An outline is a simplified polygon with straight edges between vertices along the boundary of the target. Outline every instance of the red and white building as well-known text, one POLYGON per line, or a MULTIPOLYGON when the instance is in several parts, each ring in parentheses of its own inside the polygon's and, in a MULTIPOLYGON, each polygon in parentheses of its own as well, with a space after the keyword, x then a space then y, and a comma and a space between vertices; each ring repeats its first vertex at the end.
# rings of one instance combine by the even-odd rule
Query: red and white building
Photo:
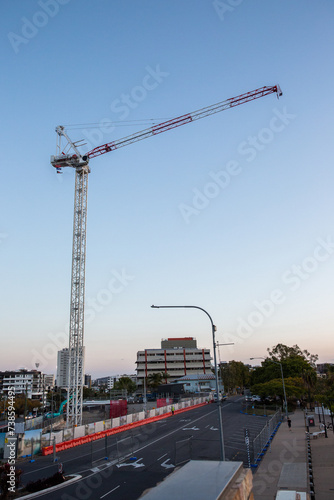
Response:
POLYGON ((165 373, 169 375, 171 380, 177 379, 190 374, 211 374, 212 372, 210 349, 205 349, 197 348, 197 343, 195 338, 191 337, 185 337, 181 338, 170 338, 161 340, 161 349, 147 349, 137 352, 137 384, 138 388, 143 388, 144 384, 144 376, 145 378, 154 373, 165 373))

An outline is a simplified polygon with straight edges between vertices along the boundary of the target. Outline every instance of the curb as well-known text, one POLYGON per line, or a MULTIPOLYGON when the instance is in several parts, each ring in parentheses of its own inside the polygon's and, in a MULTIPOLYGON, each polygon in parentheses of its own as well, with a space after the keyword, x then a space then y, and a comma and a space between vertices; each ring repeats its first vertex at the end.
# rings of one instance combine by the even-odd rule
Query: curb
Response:
POLYGON ((18 498, 21 500, 36 498, 50 492, 60 489, 73 483, 81 479, 82 477, 81 475, 77 475, 74 474, 67 477, 72 477, 72 478, 57 485, 53 486, 49 488, 46 488, 37 492, 26 495, 18 498))

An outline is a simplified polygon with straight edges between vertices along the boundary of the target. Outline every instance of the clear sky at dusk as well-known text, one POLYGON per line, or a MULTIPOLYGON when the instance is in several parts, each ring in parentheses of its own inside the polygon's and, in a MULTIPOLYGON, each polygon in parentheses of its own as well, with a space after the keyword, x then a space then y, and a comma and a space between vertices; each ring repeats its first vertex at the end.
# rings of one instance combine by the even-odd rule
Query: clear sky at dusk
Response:
POLYGON ((180 309, 150 309, 151 304, 202 306, 210 313, 217 327, 217 340, 221 343, 234 342, 234 346, 220 348, 221 359, 248 362, 250 357, 266 356, 266 349, 280 343, 295 345, 319 355, 319 362, 334 362, 334 246, 333 89, 334 3, 330 0, 282 0, 278 2, 263 0, 166 0, 4 0, 1 4, 1 215, 0 219, 1 329, 0 369, 34 368, 37 361, 45 373, 56 373, 56 351, 68 345, 74 182, 74 170, 67 169, 59 176, 50 164, 50 155, 56 154, 56 125, 65 125, 72 140, 84 139, 83 153, 108 141, 123 137, 156 123, 264 86, 281 85, 283 96, 270 95, 91 160, 89 180, 86 277, 85 372, 97 376, 135 372, 136 352, 141 349, 160 347, 161 337, 196 336, 199 347, 213 348, 209 320, 201 311, 180 309))

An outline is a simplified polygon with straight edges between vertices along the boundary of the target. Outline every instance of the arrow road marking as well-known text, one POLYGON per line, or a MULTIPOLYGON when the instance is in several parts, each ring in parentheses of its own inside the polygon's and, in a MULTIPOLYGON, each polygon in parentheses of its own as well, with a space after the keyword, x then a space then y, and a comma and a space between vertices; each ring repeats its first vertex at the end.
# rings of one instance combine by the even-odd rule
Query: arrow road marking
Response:
POLYGON ((192 430, 196 431, 201 430, 195 426, 191 428, 184 428, 181 430, 192 430))
POLYGON ((133 466, 135 468, 142 467, 146 466, 142 463, 139 463, 140 460, 142 460, 142 457, 135 462, 125 463, 115 465, 119 468, 125 466, 133 466))
POLYGON ((210 430, 216 431, 219 429, 217 428, 216 428, 212 426, 211 425, 210 430))
POLYGON ((164 461, 161 465, 162 467, 167 468, 172 468, 176 466, 172 464, 167 464, 167 461, 168 463, 170 459, 168 459, 164 461))

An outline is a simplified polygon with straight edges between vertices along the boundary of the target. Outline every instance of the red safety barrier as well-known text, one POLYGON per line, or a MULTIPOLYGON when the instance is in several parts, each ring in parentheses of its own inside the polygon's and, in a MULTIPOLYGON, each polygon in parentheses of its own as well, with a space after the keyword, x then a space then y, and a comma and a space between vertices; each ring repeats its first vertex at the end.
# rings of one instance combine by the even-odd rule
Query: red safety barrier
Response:
MULTIPOLYGON (((155 416, 147 419, 127 424, 88 435, 60 443, 56 444, 56 452, 61 451, 93 441, 104 438, 103 437, 119 433, 137 427, 163 419, 171 416, 173 414, 170 412, 164 414, 155 416)), ((183 413, 183 412, 206 405, 208 403, 201 403, 196 405, 191 406, 181 409, 175 411, 175 414, 183 413)), ((53 445, 42 448, 42 455, 44 456, 49 455, 53 453, 53 445)))

